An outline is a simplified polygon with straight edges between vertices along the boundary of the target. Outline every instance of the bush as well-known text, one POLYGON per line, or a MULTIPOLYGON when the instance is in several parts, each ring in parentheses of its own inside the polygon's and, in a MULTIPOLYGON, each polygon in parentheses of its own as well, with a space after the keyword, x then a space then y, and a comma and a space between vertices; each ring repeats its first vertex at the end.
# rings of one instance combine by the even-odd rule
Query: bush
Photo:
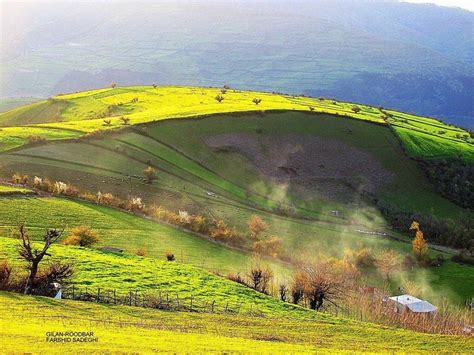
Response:
POLYGON ((274 236, 273 236, 269 238, 269 239, 257 241, 253 243, 253 251, 260 254, 269 255, 275 257, 281 254, 283 248, 282 247, 282 243, 281 238, 274 236))
POLYGON ((144 247, 140 247, 142 248, 137 249, 136 254, 137 256, 141 256, 143 257, 147 255, 147 249, 144 247))
POLYGON ((80 237, 75 235, 71 235, 67 237, 62 241, 63 246, 64 245, 80 246, 80 241, 81 243, 80 237))
POLYGON ((28 180, 28 175, 18 174, 20 173, 15 173, 12 177, 11 179, 12 183, 16 184, 20 184, 24 185, 27 184, 28 180))
POLYGON ((167 261, 175 261, 175 257, 173 253, 171 252, 166 252, 165 254, 167 261))
POLYGON ((63 244, 70 245, 78 245, 84 247, 90 247, 95 244, 99 242, 99 238, 96 231, 85 225, 81 225, 83 226, 76 227, 71 230, 71 235, 63 241, 63 244))
POLYGON ((473 253, 468 252, 467 250, 464 250, 459 253, 452 256, 451 260, 458 263, 465 264, 474 265, 474 257, 473 253))
POLYGON ((262 267, 258 264, 253 266, 250 270, 248 274, 249 282, 249 286, 255 290, 264 294, 268 294, 269 287, 274 275, 272 269, 268 266, 262 267))
POLYGON ((0 263, 0 290, 9 290, 10 282, 10 278, 12 271, 12 269, 7 260, 2 260, 0 263))
POLYGON ((51 297, 55 296, 58 290, 55 286, 55 283, 59 284, 63 287, 70 282, 70 280, 74 274, 73 267, 69 264, 53 263, 45 270, 38 273, 34 281, 33 285, 33 289, 32 293, 36 295, 48 296, 51 297))
POLYGON ((45 138, 38 135, 31 135, 27 137, 28 144, 41 144, 46 142, 46 140, 45 138))
POLYGON ((230 280, 246 286, 248 286, 248 285, 245 280, 241 277, 240 273, 229 273, 227 277, 230 280))
POLYGON ((368 268, 373 267, 375 264, 375 259, 372 255, 372 253, 371 249, 367 248, 363 248, 359 250, 346 252, 345 259, 352 265, 354 265, 357 269, 368 268))

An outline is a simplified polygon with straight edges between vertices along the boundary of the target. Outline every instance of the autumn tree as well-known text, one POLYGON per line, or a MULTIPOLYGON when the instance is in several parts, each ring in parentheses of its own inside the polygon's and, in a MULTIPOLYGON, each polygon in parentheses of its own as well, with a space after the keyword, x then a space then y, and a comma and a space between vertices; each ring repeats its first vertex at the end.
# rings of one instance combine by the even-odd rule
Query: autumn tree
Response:
POLYGON ((412 242, 412 248, 416 258, 420 264, 426 260, 426 258, 428 250, 428 246, 426 240, 424 239, 424 235, 420 228, 419 223, 415 221, 413 221, 410 227, 410 230, 414 230, 415 232, 415 236, 412 242))
POLYGON ((385 275, 388 281, 391 274, 399 270, 401 266, 401 258, 400 254, 392 250, 388 249, 381 252, 377 257, 375 261, 375 265, 380 272, 385 275))
POLYGON ((143 173, 145 177, 147 183, 150 184, 155 180, 157 179, 157 171, 153 167, 149 166, 143 170, 143 173))
POLYGON ((62 235, 63 232, 55 229, 49 229, 45 231, 43 238, 44 245, 40 250, 32 246, 31 239, 24 225, 20 225, 19 230, 19 234, 20 244, 18 250, 20 257, 26 261, 29 272, 24 292, 26 294, 31 294, 33 287, 35 278, 38 272, 40 262, 43 260, 44 256, 52 256, 48 252, 48 250, 52 244, 56 243, 62 235))
POLYGON ((267 225, 259 216, 253 215, 250 219, 248 223, 248 227, 250 231, 251 237, 257 240, 261 233, 262 233, 266 231, 268 227, 267 225))

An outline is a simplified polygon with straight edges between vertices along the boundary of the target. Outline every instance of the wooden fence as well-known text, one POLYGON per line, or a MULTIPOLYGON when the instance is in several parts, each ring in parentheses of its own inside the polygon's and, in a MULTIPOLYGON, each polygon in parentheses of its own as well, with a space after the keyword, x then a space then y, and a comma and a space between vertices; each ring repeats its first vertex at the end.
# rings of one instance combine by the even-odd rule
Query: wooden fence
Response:
MULTIPOLYGON (((80 288, 73 285, 62 290, 62 298, 67 299, 109 304, 133 306, 139 307, 177 311, 238 314, 241 313, 241 303, 236 304, 232 304, 228 302, 220 302, 201 299, 192 295, 187 297, 180 297, 178 293, 163 292, 159 290, 142 292, 140 291, 132 290, 125 292, 119 292, 115 289, 100 289, 80 288)), ((257 310, 249 309, 245 313, 261 313, 257 310)))

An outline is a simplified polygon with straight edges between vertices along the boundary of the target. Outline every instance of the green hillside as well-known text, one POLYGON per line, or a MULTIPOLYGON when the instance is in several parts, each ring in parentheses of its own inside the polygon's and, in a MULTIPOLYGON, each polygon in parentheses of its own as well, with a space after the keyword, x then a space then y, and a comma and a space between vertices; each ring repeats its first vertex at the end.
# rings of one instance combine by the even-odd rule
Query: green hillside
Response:
MULTIPOLYGON (((135 262, 157 263, 162 266, 166 251, 173 252, 179 262, 188 264, 223 274, 230 272, 246 273, 256 260, 252 255, 217 244, 195 235, 117 210, 88 203, 56 198, 37 198, 18 196, 0 197, 0 258, 5 257, 16 259, 16 240, 7 238, 19 223, 25 223, 33 236, 39 238, 47 227, 66 227, 66 235, 70 229, 86 223, 97 231, 101 239, 99 246, 112 246, 124 249, 129 256, 116 256, 99 252, 58 246, 54 253, 58 257, 76 261, 80 272, 80 284, 101 287, 126 287, 141 289, 161 284, 166 278, 161 278, 154 275, 156 267, 137 268, 133 266, 135 262), (143 259, 131 256, 140 248, 146 248, 149 259, 143 259), (96 263, 102 265, 117 264, 120 271, 99 267, 89 267, 96 263)), ((288 229, 282 237, 287 248, 295 247, 302 256, 313 254, 325 254, 341 256, 346 248, 368 246, 378 250, 392 248, 403 253, 410 253, 411 244, 383 238, 375 239, 366 235, 347 232, 338 232, 337 226, 333 228, 316 224, 300 224, 275 218, 271 220, 273 227, 285 223, 288 229)), ((423 285, 425 294, 432 299, 447 297, 454 303, 462 302, 474 293, 474 275, 473 268, 448 261, 441 267, 416 270, 405 276, 414 281, 423 285)), ((275 273, 276 281, 287 281, 291 274, 291 266, 272 259, 263 259, 263 263, 270 265, 275 273)), ((369 281, 373 284, 382 284, 384 280, 374 274, 369 281)), ((186 288, 188 284, 184 281, 183 286, 172 284, 179 289, 186 288)), ((397 280, 393 285, 396 290, 401 280, 397 280)))
MULTIPOLYGON (((452 156, 452 150, 470 161, 474 159, 474 149, 468 132, 433 119, 404 114, 359 104, 360 112, 356 113, 352 111, 354 104, 325 99, 319 99, 267 93, 228 90, 223 94, 220 89, 214 88, 184 87, 126 87, 103 89, 59 96, 18 108, 0 115, 0 126, 39 126, 46 130, 39 133, 48 139, 54 139, 58 137, 51 128, 59 130, 69 137, 74 132, 86 133, 98 130, 120 128, 123 124, 119 117, 129 118, 129 125, 172 118, 182 118, 210 114, 228 112, 275 110, 298 110, 307 111, 312 107, 314 111, 347 116, 358 119, 382 124, 386 124, 382 116, 389 114, 388 122, 396 127, 408 129, 421 140, 441 139, 444 145, 453 149, 437 149, 435 144, 419 151, 412 151, 415 156, 426 157, 445 155, 452 156), (225 99, 220 103, 215 100, 216 95, 222 95, 225 99), (257 105, 252 102, 255 97, 263 100, 257 105), (110 120, 110 125, 104 125, 104 119, 110 120)), ((7 150, 24 143, 26 137, 19 131, 10 129, 0 132, 0 150, 7 150), (17 136, 17 141, 11 142, 11 135, 17 136)), ((407 139, 404 134, 399 134, 404 143, 407 139)))

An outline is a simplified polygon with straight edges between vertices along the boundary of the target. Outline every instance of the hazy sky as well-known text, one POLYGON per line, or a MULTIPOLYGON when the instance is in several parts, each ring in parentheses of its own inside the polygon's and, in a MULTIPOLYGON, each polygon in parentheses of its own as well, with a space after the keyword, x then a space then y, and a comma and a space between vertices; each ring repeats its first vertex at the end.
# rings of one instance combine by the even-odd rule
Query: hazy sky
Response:
POLYGON ((467 9, 471 11, 474 11, 474 0, 403 0, 407 2, 418 3, 434 3, 439 5, 455 7, 459 7, 467 9))

